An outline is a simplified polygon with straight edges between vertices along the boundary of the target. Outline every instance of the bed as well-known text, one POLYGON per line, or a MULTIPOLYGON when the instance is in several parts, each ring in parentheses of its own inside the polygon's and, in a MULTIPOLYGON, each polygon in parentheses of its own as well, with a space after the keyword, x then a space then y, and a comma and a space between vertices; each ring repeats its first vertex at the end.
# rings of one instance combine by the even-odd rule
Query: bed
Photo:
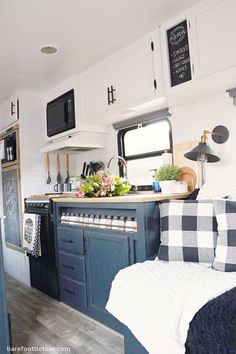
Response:
MULTIPOLYGON (((192 263, 175 262, 169 263, 157 260, 136 264, 119 272, 114 281, 112 287, 109 300, 106 308, 111 313, 129 328, 132 333, 146 350, 146 352, 153 354, 181 354, 185 353, 185 344, 187 337, 189 325, 195 314, 210 300, 224 293, 228 290, 236 286, 236 272, 226 273, 218 272, 208 266, 192 263)), ((138 352, 128 352, 126 347, 126 354, 135 354, 138 352)))
POLYGON ((168 260, 158 259, 135 264, 120 271, 113 281, 109 299, 106 308, 113 315, 126 326, 125 335, 125 354, 230 354, 236 354, 236 202, 220 201, 214 202, 214 207, 218 207, 218 215, 213 214, 213 203, 208 201, 200 202, 195 202, 190 205, 186 202, 176 201, 163 207, 161 211, 162 237, 162 251, 158 253, 168 260), (189 226, 186 221, 186 215, 190 217, 191 223, 196 225, 197 230, 189 231, 183 230, 185 226, 189 230, 189 226), (176 223, 182 229, 176 231, 176 223), (218 226, 215 224, 217 215, 218 226), (195 261, 190 261, 192 256, 195 261), (165 221, 168 214, 168 222, 165 221), (164 229, 167 224, 168 230, 164 229))

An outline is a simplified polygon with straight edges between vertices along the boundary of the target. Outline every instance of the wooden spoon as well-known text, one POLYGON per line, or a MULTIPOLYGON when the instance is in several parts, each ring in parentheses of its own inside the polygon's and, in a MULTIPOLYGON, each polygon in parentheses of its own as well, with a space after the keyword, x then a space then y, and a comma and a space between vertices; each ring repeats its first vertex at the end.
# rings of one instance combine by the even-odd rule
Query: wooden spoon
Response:
POLYGON ((58 171, 57 176, 57 183, 60 184, 62 183, 62 179, 60 171, 60 161, 59 154, 57 154, 57 173, 58 171))
POLYGON ((69 156, 70 155, 66 154, 66 169, 67 175, 65 180, 65 184, 68 184, 69 182, 70 177, 69 174, 69 156))
POLYGON ((50 168, 50 162, 49 155, 48 153, 46 157, 47 165, 47 175, 48 173, 47 182, 45 183, 50 184, 51 183, 50 168))

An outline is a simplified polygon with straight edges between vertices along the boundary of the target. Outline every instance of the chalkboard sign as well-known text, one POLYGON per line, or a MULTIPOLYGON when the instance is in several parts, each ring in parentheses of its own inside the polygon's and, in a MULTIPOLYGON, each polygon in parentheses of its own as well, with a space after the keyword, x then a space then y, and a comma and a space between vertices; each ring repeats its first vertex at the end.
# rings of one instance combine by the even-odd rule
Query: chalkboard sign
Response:
POLYGON ((3 211, 6 218, 4 219, 5 235, 5 239, 6 243, 12 244, 12 245, 20 247, 21 245, 21 234, 19 214, 19 195, 18 188, 19 190, 18 171, 18 167, 11 167, 2 170, 2 175, 3 197, 3 211))
POLYGON ((187 81, 191 80, 191 68, 188 37, 187 21, 185 20, 171 28, 167 31, 167 35, 169 55, 170 74, 171 82, 171 87, 178 85, 187 81))

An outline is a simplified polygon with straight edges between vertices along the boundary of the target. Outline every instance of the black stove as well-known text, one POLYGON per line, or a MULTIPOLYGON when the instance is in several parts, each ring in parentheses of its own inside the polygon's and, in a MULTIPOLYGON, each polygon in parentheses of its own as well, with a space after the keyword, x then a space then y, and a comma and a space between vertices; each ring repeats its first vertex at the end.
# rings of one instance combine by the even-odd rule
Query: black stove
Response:
POLYGON ((36 258, 30 255, 29 254, 30 272, 31 286, 39 290, 56 299, 59 299, 58 276, 55 253, 56 253, 55 247, 54 228, 53 208, 53 204, 52 199, 46 197, 44 198, 25 198, 25 212, 30 213, 39 214, 41 217, 41 226, 40 235, 42 256, 36 258))

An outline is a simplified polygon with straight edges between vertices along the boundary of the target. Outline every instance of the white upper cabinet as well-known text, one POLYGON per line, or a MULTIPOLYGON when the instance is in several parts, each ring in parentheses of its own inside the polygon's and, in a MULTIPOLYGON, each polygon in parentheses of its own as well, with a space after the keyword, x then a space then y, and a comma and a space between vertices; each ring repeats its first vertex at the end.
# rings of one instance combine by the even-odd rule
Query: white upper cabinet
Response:
POLYGON ((0 106, 0 130, 3 130, 7 128, 16 122, 19 118, 19 99, 17 99, 14 95, 0 106))
POLYGON ((93 67, 85 72, 81 74, 81 91, 84 117, 88 121, 95 120, 112 113, 117 112, 156 97, 159 86, 159 77, 157 81, 155 76, 154 61, 156 57, 154 57, 153 39, 151 35, 147 35, 116 53, 93 67))
POLYGON ((193 49, 196 74, 199 77, 229 68, 236 65, 236 42, 235 38, 236 30, 236 22, 235 18, 236 10, 236 0, 211 0, 200 3, 200 6, 196 7, 193 12, 190 19, 194 38, 194 49, 193 49))
POLYGON ((112 73, 112 66, 110 60, 107 60, 93 67, 81 75, 82 91, 81 89, 83 108, 84 106, 84 115, 88 120, 92 119, 97 116, 108 113, 110 110, 112 100, 111 99, 112 73))
POLYGON ((114 76, 114 85, 115 91, 114 95, 117 107, 122 107, 155 96, 156 92, 155 86, 158 85, 153 81, 155 80, 154 73, 153 53, 152 46, 152 37, 149 35, 142 38, 114 55, 113 60, 114 76))

